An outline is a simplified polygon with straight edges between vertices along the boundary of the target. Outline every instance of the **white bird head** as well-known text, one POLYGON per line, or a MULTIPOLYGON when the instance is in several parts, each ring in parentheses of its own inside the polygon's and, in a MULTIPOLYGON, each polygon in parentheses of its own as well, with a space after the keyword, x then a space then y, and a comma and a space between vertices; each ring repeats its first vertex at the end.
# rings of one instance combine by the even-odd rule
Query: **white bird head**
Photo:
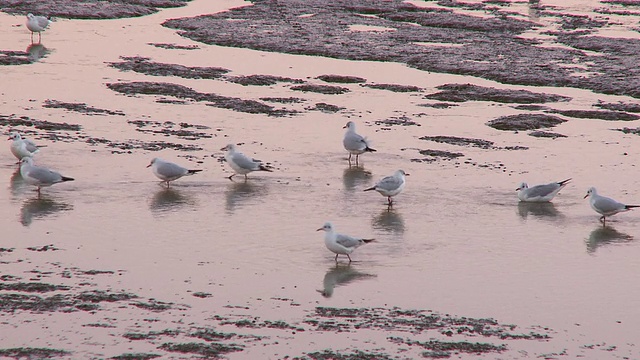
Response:
POLYGON ((525 189, 529 188, 528 187, 527 183, 524 182, 520 183, 520 184, 516 190, 517 191, 525 189))
POLYGON ((32 13, 28 13, 27 16, 28 19, 30 19, 34 18, 34 15, 32 13))
POLYGON ((348 121, 350 122, 347 122, 345 126, 342 128, 348 128, 346 129, 351 130, 355 131, 355 123, 352 121, 348 121))
POLYGON ((395 176, 397 177, 401 177, 407 176, 411 175, 407 173, 403 170, 398 170, 395 172, 395 176))
POLYGON ((33 158, 29 156, 25 156, 27 157, 23 157, 21 161, 21 166, 26 164, 31 165, 33 165, 33 158))
POLYGON ((228 151, 232 152, 236 150, 236 148, 235 144, 229 144, 219 150, 226 151, 228 151))
POLYGON ((333 230, 333 227, 331 223, 330 222, 326 222, 322 227, 316 230, 317 231, 324 231, 329 232, 333 230))
POLYGON ((147 168, 152 166, 157 162, 161 160, 158 158, 153 158, 149 164, 148 166, 147 164, 147 168))
POLYGON ((586 198, 593 195, 597 195, 597 192, 595 187, 592 187, 588 189, 587 194, 583 197, 586 198))
POLYGON ((21 136, 20 134, 16 132, 12 132, 10 135, 9 140, 21 140, 21 136))

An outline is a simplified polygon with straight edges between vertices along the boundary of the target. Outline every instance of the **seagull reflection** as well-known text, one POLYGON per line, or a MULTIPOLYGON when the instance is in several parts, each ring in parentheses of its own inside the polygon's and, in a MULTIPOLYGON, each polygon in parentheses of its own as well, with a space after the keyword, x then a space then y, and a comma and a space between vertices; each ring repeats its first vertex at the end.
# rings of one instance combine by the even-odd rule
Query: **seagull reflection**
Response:
POLYGON ((351 267, 351 265, 342 265, 338 264, 329 269, 325 275, 323 281, 324 290, 316 290, 324 296, 328 298, 332 296, 335 287, 348 284, 357 280, 376 277, 376 275, 368 274, 360 272, 351 267))
POLYGON ((25 182, 20 173, 20 169, 18 168, 12 175, 10 179, 10 189, 13 196, 16 196, 21 194, 24 193, 25 188, 29 188, 29 185, 25 182))
POLYGON ((542 202, 538 203, 534 202, 522 202, 522 201, 518 203, 518 212, 521 217, 525 219, 530 215, 540 218, 547 217, 557 217, 562 216, 562 213, 556 209, 554 204, 550 202, 542 202))
POLYGON ((351 191, 355 190, 358 187, 364 186, 369 183, 372 176, 371 172, 368 171, 363 168, 359 167, 349 167, 344 170, 343 177, 343 181, 345 189, 351 191))
POLYGON ((20 221, 23 226, 29 226, 34 219, 38 219, 54 215, 59 212, 64 211, 72 210, 74 206, 64 203, 55 201, 54 199, 42 196, 40 197, 27 200, 21 206, 20 221))
POLYGON ((226 201, 226 209, 231 212, 232 212, 243 205, 243 203, 250 203, 256 199, 256 197, 266 193, 266 186, 258 184, 255 180, 254 182, 233 182, 228 185, 225 193, 226 201))
POLYGON ((27 47, 26 51, 28 54, 29 60, 33 61, 34 62, 39 60, 47 55, 50 51, 45 46, 40 43, 32 43, 27 47))
POLYGON ((587 250, 590 254, 596 251, 598 247, 609 244, 622 243, 633 241, 633 236, 620 232, 610 226, 602 227, 604 226, 599 226, 591 232, 588 239, 586 240, 587 250))
POLYGON ((193 200, 189 197, 183 194, 175 188, 163 188, 154 194, 150 207, 152 211, 161 212, 165 212, 174 211, 181 208, 185 205, 189 204, 193 204, 193 200))
POLYGON ((404 233, 405 229, 405 224, 401 214, 397 212, 391 207, 389 207, 373 218, 372 223, 373 228, 382 230, 391 233, 395 233, 399 234, 404 233))

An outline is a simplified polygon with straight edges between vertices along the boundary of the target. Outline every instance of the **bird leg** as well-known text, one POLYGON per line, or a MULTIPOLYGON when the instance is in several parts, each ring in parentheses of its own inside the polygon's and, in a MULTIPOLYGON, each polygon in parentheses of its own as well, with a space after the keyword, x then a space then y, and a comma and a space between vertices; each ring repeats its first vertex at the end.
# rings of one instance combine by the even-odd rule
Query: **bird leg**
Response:
POLYGON ((235 173, 233 174, 232 175, 227 177, 229 180, 233 180, 232 179, 236 174, 235 173))
POLYGON ((346 254, 349 259, 349 263, 353 262, 352 261, 352 259, 351 259, 349 254, 346 254))
POLYGON ((388 196, 388 206, 390 206, 390 208, 393 204, 393 202, 391 196, 388 196))
POLYGON ((336 264, 338 261, 338 255, 340 254, 336 254, 335 259, 336 264))
POLYGON ((248 178, 247 174, 244 174, 245 179, 245 183, 248 179, 248 178))
POLYGON ((359 164, 359 154, 357 154, 356 157, 356 168, 359 164))
POLYGON ((351 166, 351 159, 352 155, 353 154, 349 153, 348 161, 351 166))

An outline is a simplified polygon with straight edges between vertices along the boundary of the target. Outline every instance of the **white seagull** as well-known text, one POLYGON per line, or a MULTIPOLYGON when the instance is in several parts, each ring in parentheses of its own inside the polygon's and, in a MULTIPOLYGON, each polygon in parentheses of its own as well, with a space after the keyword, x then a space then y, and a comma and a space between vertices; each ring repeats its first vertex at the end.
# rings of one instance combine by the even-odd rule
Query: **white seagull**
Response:
POLYGON ((516 190, 518 193, 518 197, 520 201, 527 202, 548 202, 552 200, 557 194, 560 190, 566 186, 571 179, 570 178, 565 180, 557 182, 541 185, 537 185, 529 188, 526 182, 522 182, 516 190))
POLYGON ((191 170, 185 168, 174 163, 163 160, 159 158, 154 158, 147 167, 152 167, 152 170, 155 175, 164 182, 166 182, 168 188, 170 182, 178 179, 184 176, 192 175, 198 172, 203 171, 201 169, 191 170))
POLYGON ((33 43, 33 33, 36 32, 39 34, 39 43, 41 40, 41 32, 47 28, 51 22, 50 20, 43 16, 36 16, 31 13, 27 14, 27 21, 26 26, 31 32, 31 40, 33 43))
POLYGON ((14 140, 11 144, 10 149, 12 153, 19 161, 26 157, 31 157, 40 150, 34 142, 29 139, 23 139, 19 133, 14 132, 10 134, 9 140, 14 140))
POLYGON ((356 155, 356 167, 358 164, 359 155, 368 152, 375 152, 376 150, 370 147, 368 140, 364 137, 356 133, 355 124, 353 121, 349 121, 343 128, 347 128, 346 132, 343 139, 343 145, 345 149, 349 152, 349 163, 351 163, 351 159, 352 155, 356 155))
POLYGON ((63 176, 59 173, 44 167, 34 166, 32 157, 26 157, 21 160, 20 173, 26 183, 36 186, 39 195, 41 187, 46 187, 57 183, 69 181, 73 181, 73 178, 63 176))
POLYGON ((397 170, 393 175, 385 177, 379 181, 376 185, 366 189, 364 191, 376 190, 378 192, 382 195, 388 197, 388 205, 390 206, 393 204, 392 197, 398 195, 404 189, 405 185, 405 176, 410 175, 401 170, 397 170))
POLYGON ((590 197, 589 202, 593 210, 602 215, 601 219, 599 220, 606 224, 606 216, 611 216, 616 214, 620 212, 625 212, 630 210, 633 208, 640 207, 640 205, 626 205, 615 200, 610 198, 599 195, 595 187, 591 187, 588 191, 584 198, 590 197))
POLYGON ((234 174, 233 174, 227 178, 232 179, 236 174, 240 174, 245 176, 245 181, 247 178, 247 174, 254 171, 265 171, 272 172, 272 170, 264 166, 260 160, 256 160, 248 157, 242 153, 238 151, 236 146, 233 144, 229 144, 221 149, 223 151, 228 151, 225 155, 225 160, 231 167, 234 171, 234 174))
POLYGON ((325 231, 326 233, 324 238, 326 247, 331 251, 336 254, 335 259, 336 263, 339 254, 345 255, 349 258, 349 262, 351 262, 350 254, 357 248, 367 243, 374 241, 374 239, 369 239, 357 238, 346 235, 336 233, 331 223, 327 222, 320 228, 316 231, 325 231))

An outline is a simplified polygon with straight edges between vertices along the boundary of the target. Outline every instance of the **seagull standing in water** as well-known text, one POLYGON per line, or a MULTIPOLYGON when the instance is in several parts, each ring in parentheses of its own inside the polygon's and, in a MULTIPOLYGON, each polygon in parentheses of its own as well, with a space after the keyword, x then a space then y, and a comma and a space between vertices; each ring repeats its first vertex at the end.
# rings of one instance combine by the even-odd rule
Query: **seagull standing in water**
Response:
POLYGON ((34 166, 32 157, 26 157, 21 160, 20 173, 25 182, 36 187, 39 196, 41 187, 46 187, 57 183, 69 181, 73 181, 73 178, 63 176, 59 173, 44 167, 34 166))
POLYGON ((571 179, 567 179, 562 181, 541 185, 537 185, 529 188, 526 182, 522 182, 516 190, 518 193, 518 197, 520 201, 527 202, 549 202, 557 195, 560 190, 566 186, 571 179))
POLYGON ((15 132, 10 134, 9 140, 14 140, 11 144, 10 149, 12 153, 20 162, 23 158, 27 157, 31 157, 40 150, 39 149, 38 146, 32 141, 28 139, 23 139, 19 133, 15 132))
POLYGON ((343 145, 345 149, 349 152, 349 156, 348 160, 351 165, 351 156, 356 154, 356 167, 358 164, 359 155, 368 152, 375 152, 376 150, 370 147, 368 140, 364 137, 356 133, 355 124, 353 121, 349 121, 343 128, 347 129, 343 139, 343 145))
POLYGON ((336 233, 331 223, 327 222, 320 228, 316 231, 326 231, 324 239, 326 247, 331 251, 336 254, 335 259, 336 263, 339 255, 345 255, 349 258, 349 262, 351 262, 350 254, 357 248, 367 243, 374 241, 374 239, 369 239, 357 238, 346 235, 336 233))
POLYGON ((33 32, 37 32, 39 36, 39 44, 41 41, 41 32, 47 28, 51 22, 50 20, 43 16, 36 16, 31 13, 27 14, 27 21, 26 26, 31 32, 31 40, 33 44, 33 32))
POLYGON ((384 196, 388 197, 388 205, 392 206, 393 202, 392 197, 398 195, 404 189, 405 185, 405 176, 410 175, 401 170, 397 170, 393 175, 385 177, 379 181, 376 185, 366 189, 363 191, 368 191, 375 190, 384 196))
POLYGON ((238 148, 233 144, 229 144, 221 149, 223 151, 228 151, 225 155, 225 159, 226 161, 234 171, 234 174, 228 177, 231 180, 236 174, 240 174, 245 176, 245 182, 247 179, 247 174, 254 171, 265 171, 272 172, 272 170, 264 166, 260 160, 256 160, 248 157, 236 149, 238 148))
POLYGON ((159 158, 154 158, 151 162, 147 167, 151 167, 154 174, 160 179, 164 182, 166 182, 167 188, 169 187, 169 183, 180 178, 184 176, 192 175, 198 172, 203 171, 201 169, 191 170, 185 168, 174 163, 163 160, 159 158))
POLYGON ((595 187, 591 187, 588 191, 584 198, 590 197, 589 202, 592 209, 602 215, 599 220, 606 224, 606 216, 612 216, 620 212, 625 212, 630 210, 633 208, 640 207, 640 205, 626 205, 615 200, 610 198, 599 195, 595 187))

